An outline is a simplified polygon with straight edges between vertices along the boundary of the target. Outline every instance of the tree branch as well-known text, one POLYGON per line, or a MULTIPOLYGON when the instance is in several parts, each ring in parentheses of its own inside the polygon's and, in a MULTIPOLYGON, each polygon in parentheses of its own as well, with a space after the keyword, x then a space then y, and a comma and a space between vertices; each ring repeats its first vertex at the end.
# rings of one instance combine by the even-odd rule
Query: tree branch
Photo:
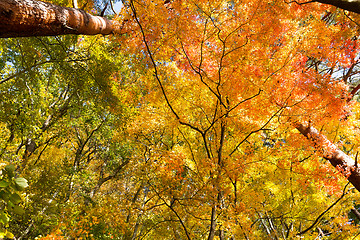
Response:
POLYGON ((360 192, 360 174, 359 169, 356 165, 355 161, 349 156, 342 151, 334 144, 323 135, 316 129, 309 124, 307 125, 299 122, 295 122, 294 125, 297 130, 308 139, 313 143, 314 147, 320 151, 323 157, 327 160, 345 176, 353 185, 360 192))
POLYGON ((358 84, 350 93, 349 101, 350 100, 351 100, 360 88, 360 84, 358 84))
POLYGON ((340 201, 349 191, 347 191, 345 192, 346 189, 349 184, 350 183, 347 183, 344 188, 342 195, 332 204, 323 212, 322 212, 310 226, 304 230, 298 233, 297 235, 302 235, 312 229, 320 220, 324 215, 340 201))

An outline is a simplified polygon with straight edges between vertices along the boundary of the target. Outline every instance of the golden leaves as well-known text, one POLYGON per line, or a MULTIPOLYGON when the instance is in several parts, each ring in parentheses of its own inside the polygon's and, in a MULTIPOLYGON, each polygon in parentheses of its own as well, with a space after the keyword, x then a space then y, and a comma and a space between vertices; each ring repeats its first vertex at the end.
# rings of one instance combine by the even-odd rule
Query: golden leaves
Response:
MULTIPOLYGON (((330 8, 315 4, 300 6, 279 1, 170 1, 146 1, 133 1, 132 9, 124 7, 119 19, 126 22, 126 34, 110 39, 121 44, 115 48, 130 60, 116 63, 127 67, 123 70, 109 74, 110 92, 117 97, 119 106, 110 106, 111 113, 129 116, 126 122, 109 126, 108 142, 126 144, 127 156, 118 151, 91 160, 84 173, 89 188, 102 180, 112 176, 112 180, 103 184, 97 195, 97 208, 85 209, 85 204, 74 210, 87 213, 71 216, 80 223, 68 222, 75 237, 88 234, 89 222, 104 222, 126 236, 140 224, 147 238, 178 238, 188 228, 194 238, 205 239, 212 210, 216 208, 217 227, 224 230, 226 237, 248 235, 252 238, 266 238, 266 220, 280 227, 287 226, 288 236, 295 236, 301 225, 310 225, 308 219, 316 218, 342 188, 343 181, 332 166, 321 159, 320 152, 325 156, 333 153, 333 145, 320 139, 321 150, 316 149, 295 131, 290 128, 292 121, 310 122, 354 155, 358 148, 358 103, 351 108, 348 102, 348 86, 334 72, 351 67, 358 53, 357 40, 349 38, 353 33, 346 24, 323 22, 324 10, 330 8), (126 158, 130 159, 127 168, 116 173, 103 170, 116 168, 116 160, 126 158)), ((73 152, 55 147, 44 153, 44 157, 53 159, 54 166, 73 152)), ((112 59, 106 52, 94 51, 99 54, 97 60, 112 59)), ((107 151, 107 145, 101 142, 95 151, 107 151)), ((83 172, 75 178, 80 189, 83 172)), ((333 226, 346 222, 346 218, 338 218, 333 226)), ((85 200, 72 197, 71 201, 84 204, 85 200)), ((82 47, 89 47, 85 41, 78 41, 82 47)), ((89 100, 84 106, 97 107, 89 100)), ((68 150, 72 147, 68 142, 62 146, 68 150)))

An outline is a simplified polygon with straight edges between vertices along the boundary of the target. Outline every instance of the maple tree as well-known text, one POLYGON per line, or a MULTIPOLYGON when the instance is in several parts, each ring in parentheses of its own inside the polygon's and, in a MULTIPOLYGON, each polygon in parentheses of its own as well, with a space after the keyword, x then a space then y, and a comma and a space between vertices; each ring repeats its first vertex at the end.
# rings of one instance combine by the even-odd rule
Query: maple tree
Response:
MULTIPOLYGON (((359 61, 358 34, 359 16, 326 5, 310 2, 255 1, 125 1, 120 13, 111 21, 121 23, 122 34, 108 37, 71 36, 39 38, 3 39, 1 47, 2 66, 0 131, 1 157, 3 162, 17 165, 17 173, 29 180, 23 205, 25 211, 12 214, 10 223, 5 227, 19 239, 64 239, 68 238, 105 239, 291 239, 296 237, 315 238, 355 238, 358 234, 358 192, 348 184, 348 179, 359 190, 357 164, 359 143, 358 132, 359 105, 357 101, 359 61)), ((318 1, 346 9, 345 1, 318 1)), ((72 33, 60 30, 53 35, 72 33)), ((15 32, 15 36, 25 36, 15 32)))

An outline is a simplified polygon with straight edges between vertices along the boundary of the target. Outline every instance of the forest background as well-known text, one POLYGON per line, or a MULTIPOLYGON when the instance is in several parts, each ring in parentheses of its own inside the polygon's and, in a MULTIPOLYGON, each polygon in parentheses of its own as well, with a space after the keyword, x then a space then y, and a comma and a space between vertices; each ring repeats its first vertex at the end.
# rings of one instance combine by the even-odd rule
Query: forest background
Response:
MULTIPOLYGON (((317 1, 303 2, 272 0, 223 1, 155 0, 122 1, 122 8, 112 10, 114 3, 82 0, 76 2, 78 10, 47 5, 31 0, 0 0, 0 58, 0 158, 2 170, 0 184, 0 237, 19 239, 306 239, 357 239, 360 235, 359 224, 360 220, 359 207, 360 173, 358 169, 359 131, 360 48, 358 43, 360 22, 358 1, 317 1), (55 29, 55 24, 40 18, 41 14, 52 11, 59 13, 64 25, 55 29), (23 9, 21 21, 14 21, 15 12, 9 2, 23 9), (83 16, 85 20, 71 22, 74 17, 83 16), (31 9, 37 6, 41 9, 35 15, 31 9), (21 24, 32 31, 22 32, 21 24)), ((64 0, 50 1, 61 7, 72 7, 75 2, 64 0)))

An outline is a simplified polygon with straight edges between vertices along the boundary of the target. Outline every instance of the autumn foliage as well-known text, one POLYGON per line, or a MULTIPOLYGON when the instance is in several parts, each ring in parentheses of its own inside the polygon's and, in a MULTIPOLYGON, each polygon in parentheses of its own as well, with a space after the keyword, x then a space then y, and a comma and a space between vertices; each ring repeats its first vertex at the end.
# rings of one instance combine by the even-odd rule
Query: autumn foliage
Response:
MULTIPOLYGON (((0 162, 17 166, 16 174, 27 179, 29 185, 21 196, 21 213, 6 213, 12 217, 4 228, 20 239, 317 239, 355 239, 359 234, 359 189, 352 179, 357 180, 357 164, 360 145, 358 120, 360 116, 358 99, 359 79, 359 15, 318 3, 302 4, 277 0, 216 1, 154 0, 124 1, 120 12, 111 17, 123 25, 122 34, 107 36, 72 36, 11 39, 1 39, 0 122, 0 162), (341 152, 349 161, 342 165, 332 163, 333 154, 341 152)), ((93 12, 102 10, 99 2, 94 2, 93 12)), ((64 6, 70 3, 53 1, 64 6)))

